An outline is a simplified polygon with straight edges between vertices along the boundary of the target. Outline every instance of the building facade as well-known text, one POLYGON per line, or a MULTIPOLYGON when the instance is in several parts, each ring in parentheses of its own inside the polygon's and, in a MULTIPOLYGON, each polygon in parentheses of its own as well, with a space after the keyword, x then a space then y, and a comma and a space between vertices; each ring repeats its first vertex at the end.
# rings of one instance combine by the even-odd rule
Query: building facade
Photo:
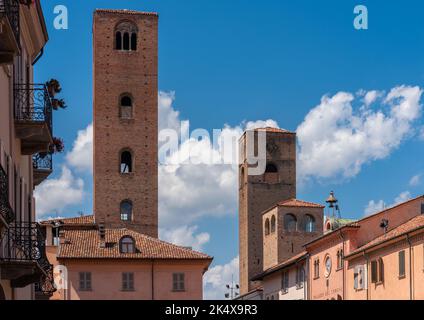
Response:
POLYGON ((93 28, 94 100, 94 138, 93 142, 94 158, 94 215, 41 222, 47 238, 47 250, 50 262, 55 266, 55 276, 58 289, 52 299, 73 300, 201 300, 203 296, 203 276, 212 261, 212 257, 194 250, 167 243, 158 239, 158 94, 157 76, 158 18, 157 13, 123 10, 95 10, 93 28))
POLYGON ((53 145, 52 122, 53 113, 52 108, 53 95, 49 91, 47 85, 33 83, 33 66, 41 57, 48 38, 40 1, 0 0, 0 180, 0 299, 31 300, 38 296, 50 295, 54 290, 52 283, 52 267, 47 259, 44 244, 44 237, 35 218, 35 202, 32 190, 52 172, 52 154, 49 148, 53 145))
POLYGON ((263 242, 262 215, 264 211, 282 201, 296 197, 296 134, 285 130, 269 128, 255 130, 255 134, 263 130, 266 134, 266 165, 265 172, 260 175, 249 175, 248 151, 249 139, 256 139, 255 135, 244 134, 239 141, 241 164, 239 168, 239 232, 240 278, 241 295, 245 294, 259 286, 260 282, 252 282, 251 279, 263 271, 263 242))

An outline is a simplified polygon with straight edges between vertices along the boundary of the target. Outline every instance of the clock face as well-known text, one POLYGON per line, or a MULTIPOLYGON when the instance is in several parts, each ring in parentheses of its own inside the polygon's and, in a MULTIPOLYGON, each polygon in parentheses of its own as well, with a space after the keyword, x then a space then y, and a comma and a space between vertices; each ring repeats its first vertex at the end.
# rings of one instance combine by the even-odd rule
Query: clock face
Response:
POLYGON ((332 262, 330 256, 327 256, 325 260, 326 277, 328 277, 330 275, 332 267, 332 262))

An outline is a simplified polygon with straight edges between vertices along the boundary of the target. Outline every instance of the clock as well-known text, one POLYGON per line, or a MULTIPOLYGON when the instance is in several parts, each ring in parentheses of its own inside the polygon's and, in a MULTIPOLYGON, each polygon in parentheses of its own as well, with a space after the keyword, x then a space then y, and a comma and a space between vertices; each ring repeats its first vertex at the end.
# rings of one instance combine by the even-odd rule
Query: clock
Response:
POLYGON ((328 278, 331 273, 332 267, 332 261, 330 256, 327 256, 325 259, 325 274, 326 278, 327 276, 328 278))

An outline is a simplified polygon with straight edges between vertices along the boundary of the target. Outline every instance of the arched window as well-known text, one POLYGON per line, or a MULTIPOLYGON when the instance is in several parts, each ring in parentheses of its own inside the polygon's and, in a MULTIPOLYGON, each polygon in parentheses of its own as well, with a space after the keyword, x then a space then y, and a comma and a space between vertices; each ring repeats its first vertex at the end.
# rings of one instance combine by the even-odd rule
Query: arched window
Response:
POLYGON ((276 219, 274 215, 273 215, 271 219, 271 233, 274 233, 276 230, 276 219))
POLYGON ((131 49, 132 51, 136 51, 137 49, 137 35, 136 33, 132 33, 131 36, 131 49))
POLYGON ((135 253, 135 242, 133 238, 129 236, 125 236, 121 238, 120 243, 120 253, 135 253))
POLYGON ((305 232, 311 233, 316 231, 316 229, 315 218, 313 216, 309 215, 305 215, 304 222, 305 232))
POLYGON ((133 207, 132 202, 128 200, 124 200, 123 202, 122 200, 120 207, 120 211, 121 221, 131 221, 132 217, 132 211, 133 207))
POLYGON ((128 174, 133 172, 132 159, 132 155, 130 151, 124 151, 121 153, 120 160, 120 173, 123 174, 128 174))
POLYGON ((137 51, 137 35, 138 31, 136 25, 129 21, 124 21, 117 25, 115 32, 115 50, 133 51, 137 51))
POLYGON ((133 117, 133 101, 130 95, 128 94, 123 94, 120 99, 120 115, 121 119, 132 119, 133 117))
POLYGON ((265 222, 265 235, 269 235, 270 233, 270 220, 267 218, 265 222))
POLYGON ((284 217, 284 229, 289 232, 293 232, 297 230, 297 220, 295 216, 291 214, 286 214, 284 217))
POLYGON ((266 173, 278 173, 278 169, 276 165, 272 163, 268 163, 266 167, 266 173))
POLYGON ((117 31, 115 35, 115 46, 116 50, 122 50, 122 35, 120 31, 117 31))

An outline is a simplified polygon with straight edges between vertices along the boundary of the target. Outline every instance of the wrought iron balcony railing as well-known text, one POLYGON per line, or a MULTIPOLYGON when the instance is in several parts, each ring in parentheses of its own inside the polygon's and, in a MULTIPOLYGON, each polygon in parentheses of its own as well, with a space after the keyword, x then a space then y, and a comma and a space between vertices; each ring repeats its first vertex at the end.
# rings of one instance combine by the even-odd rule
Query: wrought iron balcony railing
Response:
POLYGON ((15 38, 17 43, 19 44, 20 23, 19 14, 19 1, 17 0, 0 0, 0 16, 5 16, 8 20, 13 32, 15 38))
POLYGON ((22 153, 26 155, 33 154, 40 152, 47 152, 52 142, 52 99, 45 84, 14 84, 14 104, 15 124, 17 137, 21 139, 22 153))
POLYGON ((45 240, 37 223, 27 223, 19 222, 10 224, 4 231, 1 238, 1 248, 4 250, 0 256, 0 259, 4 261, 30 261, 37 262, 42 268, 49 264, 46 257, 45 246, 45 240))
POLYGON ((51 172, 53 168, 52 165, 53 165, 52 154, 50 153, 39 153, 37 154, 36 154, 32 157, 33 165, 34 170, 43 171, 49 171, 51 172))
POLYGON ((0 213, 3 218, 6 222, 8 224, 12 222, 15 216, 9 202, 9 184, 8 177, 5 171, 0 164, 0 213))
POLYGON ((45 123, 48 125, 50 133, 52 133, 52 104, 51 97, 45 85, 43 84, 15 84, 14 89, 15 118, 17 121, 41 123, 45 123))

